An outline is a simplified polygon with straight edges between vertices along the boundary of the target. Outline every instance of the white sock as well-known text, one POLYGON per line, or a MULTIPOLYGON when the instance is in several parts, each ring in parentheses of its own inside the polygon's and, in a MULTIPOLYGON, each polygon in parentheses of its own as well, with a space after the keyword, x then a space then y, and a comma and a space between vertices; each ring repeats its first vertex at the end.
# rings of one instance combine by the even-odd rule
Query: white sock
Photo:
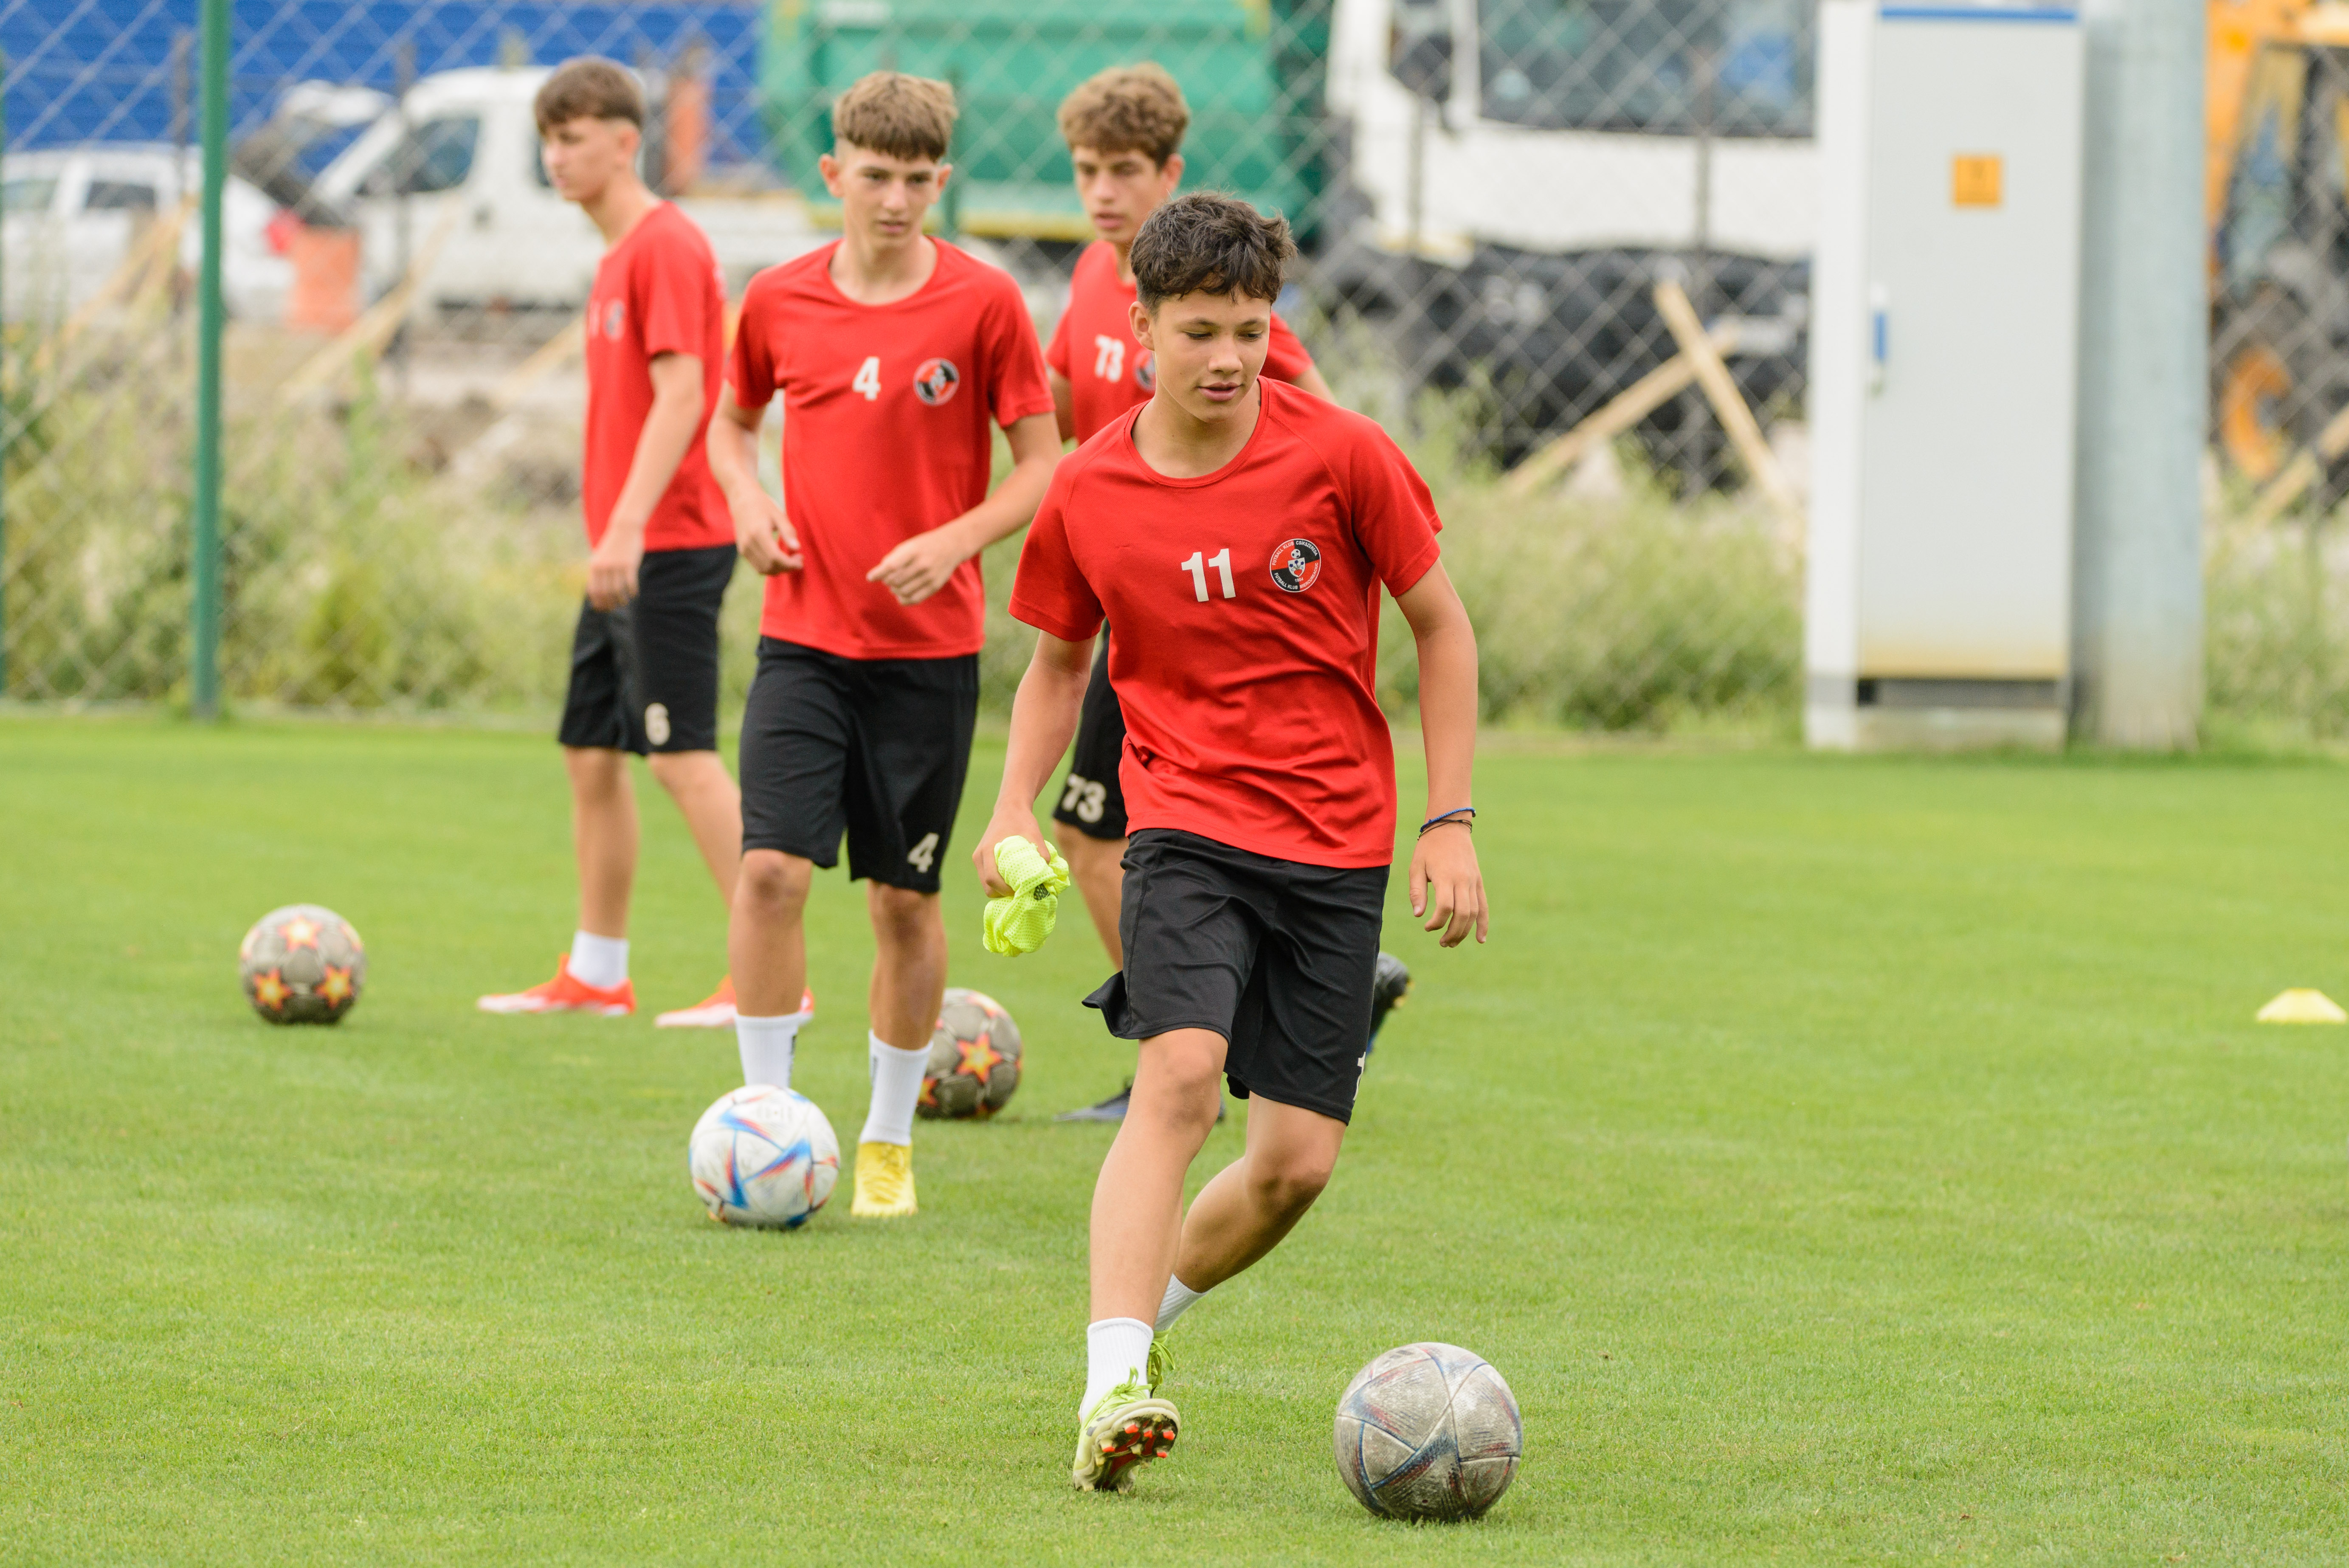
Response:
POLYGON ((1081 1421, 1107 1391, 1130 1380, 1139 1381, 1144 1377, 1153 1332, 1151 1326, 1138 1319, 1121 1317, 1092 1322, 1088 1328, 1088 1378, 1079 1412, 1081 1421))
POLYGON ((754 1017, 737 1014, 736 1027, 745 1086, 763 1084, 790 1088, 796 1035, 811 1015, 800 1012, 775 1017, 754 1017))
POLYGON ((606 937, 575 930, 568 965, 570 974, 586 985, 604 990, 616 987, 627 979, 628 940, 606 937))
POLYGON ((1186 1286, 1178 1277, 1171 1275, 1167 1289, 1157 1312, 1154 1328, 1156 1333, 1163 1334, 1170 1328, 1181 1315, 1207 1293, 1186 1286))
POLYGON ((871 1093, 867 1119, 860 1135, 860 1142, 881 1142, 910 1147, 913 1118, 929 1056, 927 1045, 911 1050, 893 1047, 870 1032, 868 1040, 871 1093))

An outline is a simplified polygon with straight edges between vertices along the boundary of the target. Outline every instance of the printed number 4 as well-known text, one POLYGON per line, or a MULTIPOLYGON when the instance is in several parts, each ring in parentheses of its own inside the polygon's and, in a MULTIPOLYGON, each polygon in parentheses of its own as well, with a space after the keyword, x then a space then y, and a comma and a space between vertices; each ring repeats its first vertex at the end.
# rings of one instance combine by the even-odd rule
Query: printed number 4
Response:
POLYGON ((1210 601, 1206 568, 1213 567, 1220 578, 1221 597, 1228 600, 1236 596, 1230 564, 1230 549, 1226 547, 1211 558, 1204 557, 1204 552, 1196 552, 1180 566, 1193 577, 1196 601, 1202 603, 1210 601))
POLYGON ((926 873, 932 868, 939 841, 939 834, 934 831, 926 835, 913 846, 906 858, 908 862, 920 872, 926 873))
POLYGON ((865 357, 852 381, 852 390, 860 393, 869 401, 876 401, 882 390, 880 377, 880 360, 878 355, 865 357))

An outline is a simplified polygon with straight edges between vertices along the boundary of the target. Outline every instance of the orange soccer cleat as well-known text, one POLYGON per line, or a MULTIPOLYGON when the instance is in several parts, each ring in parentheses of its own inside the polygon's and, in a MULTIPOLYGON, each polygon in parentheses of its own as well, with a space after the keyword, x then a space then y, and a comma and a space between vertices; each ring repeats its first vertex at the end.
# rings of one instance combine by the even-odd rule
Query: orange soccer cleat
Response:
MULTIPOLYGON (((734 1025, 737 1016, 735 992, 729 974, 711 995, 694 1006, 661 1013, 656 1018, 657 1026, 728 1028, 734 1025)), ((814 1006, 812 994, 803 988, 801 1011, 812 1016, 814 1006)))
POLYGON ((636 1010, 632 984, 625 979, 617 986, 607 988, 592 986, 570 975, 568 954, 560 957, 554 979, 516 994, 483 995, 476 1003, 481 1011, 503 1014, 526 1014, 578 1011, 617 1016, 631 1015, 636 1010))

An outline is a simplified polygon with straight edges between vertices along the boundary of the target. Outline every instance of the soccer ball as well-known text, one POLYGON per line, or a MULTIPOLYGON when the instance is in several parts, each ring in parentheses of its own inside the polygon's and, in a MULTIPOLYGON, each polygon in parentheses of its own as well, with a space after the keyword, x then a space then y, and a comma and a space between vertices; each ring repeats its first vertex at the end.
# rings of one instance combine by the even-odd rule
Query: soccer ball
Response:
POLYGON ((917 1114, 926 1119, 987 1119, 1003 1109, 1017 1089, 1020 1075, 1022 1048, 1018 1026, 999 1003, 975 990, 958 987, 947 990, 916 1106, 917 1114))
POLYGON ((710 1106, 696 1124, 688 1142, 688 1172, 712 1220, 756 1227, 794 1229, 802 1224, 828 1201, 839 1174, 839 1146, 828 1119, 813 1102, 791 1089, 759 1084, 731 1090, 710 1106))
POLYGON ((354 928, 332 911, 316 905, 299 904, 271 911, 248 931, 240 947, 242 985, 254 1010, 272 1023, 336 1023, 355 1006, 365 981, 366 961, 363 944, 354 928))
POLYGON ((1348 1386, 1337 1408, 1333 1450, 1340 1477, 1358 1501, 1375 1514, 1407 1520, 1454 1520, 1481 1517, 1510 1486, 1523 1452, 1523 1423, 1515 1398, 1498 1371, 1468 1350, 1446 1344, 1425 1341, 1392 1349, 1370 1362, 1348 1386))

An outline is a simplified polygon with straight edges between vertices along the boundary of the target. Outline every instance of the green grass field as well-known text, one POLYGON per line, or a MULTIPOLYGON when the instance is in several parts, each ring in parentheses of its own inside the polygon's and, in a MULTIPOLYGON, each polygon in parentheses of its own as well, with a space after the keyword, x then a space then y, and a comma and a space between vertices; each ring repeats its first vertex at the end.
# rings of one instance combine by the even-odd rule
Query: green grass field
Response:
MULTIPOLYGON (((534 736, 13 718, 0 735, 0 1563, 1435 1562, 2340 1563, 2349 1553, 2349 1029, 2260 1027, 2251 1012, 2287 984, 2349 992, 2348 770, 2329 763, 1945 761, 1502 749, 1482 764, 1480 838, 1497 912, 1489 948, 1443 954, 1410 929, 1398 878, 1389 939, 1421 978, 1374 1059, 1335 1185, 1286 1247, 1197 1308, 1176 1333, 1184 1443, 1127 1498, 1077 1496, 1063 1480, 1085 1318, 1083 1215, 1107 1131, 1049 1119, 1117 1086, 1129 1057, 1077 1003, 1103 966, 1080 916, 1031 959, 985 956, 966 843, 948 861, 957 975, 1005 999, 1029 1036, 1029 1078, 1005 1119, 919 1130, 920 1217, 853 1223, 842 1198, 799 1234, 736 1233, 706 1222, 681 1168, 688 1127, 737 1077, 731 1037, 610 1020, 488 1018, 472 996, 543 978, 571 927, 567 828, 554 748, 534 736), (1334 1399, 1362 1361, 1415 1337, 1463 1342, 1498 1365, 1522 1399, 1529 1452, 1516 1487, 1482 1523, 1413 1530, 1371 1520, 1341 1490, 1328 1452, 1334 1399), (236 941, 263 910, 300 898, 336 906, 368 941, 369 989, 339 1029, 271 1029, 235 990, 236 941)), ((633 965, 647 1010, 697 1000, 720 971, 722 916, 671 810, 640 779, 647 828, 633 965)), ((862 898, 838 874, 820 882, 802 1086, 851 1139, 864 1107, 862 898)), ((1000 756, 983 745, 961 827, 976 830, 1000 756)), ((1216 1134, 1200 1174, 1237 1150, 1236 1125, 1216 1134)))

